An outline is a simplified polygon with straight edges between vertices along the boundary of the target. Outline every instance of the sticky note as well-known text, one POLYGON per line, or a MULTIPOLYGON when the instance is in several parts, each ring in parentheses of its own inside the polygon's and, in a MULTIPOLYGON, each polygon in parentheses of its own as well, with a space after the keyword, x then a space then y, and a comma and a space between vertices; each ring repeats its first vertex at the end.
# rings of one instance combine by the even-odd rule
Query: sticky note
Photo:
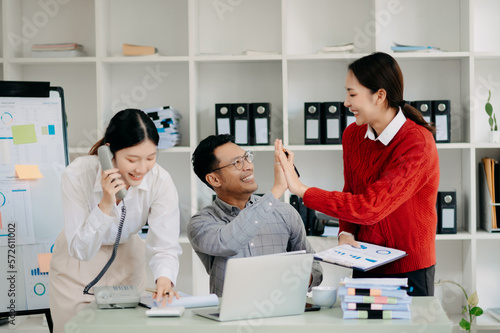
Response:
POLYGON ((50 271, 50 262, 52 257, 52 253, 41 253, 37 255, 38 259, 38 264, 40 272, 44 273, 50 271))
POLYGON ((48 132, 48 127, 46 126, 42 126, 41 129, 42 135, 46 135, 50 134, 48 132))
POLYGON ((43 176, 39 169, 38 165, 15 165, 15 167, 16 177, 20 179, 34 179, 43 178, 43 176))
POLYGON ((23 125, 11 126, 13 141, 13 143, 17 145, 20 144, 37 143, 37 139, 35 129, 35 125, 33 124, 29 124, 31 125, 23 125))

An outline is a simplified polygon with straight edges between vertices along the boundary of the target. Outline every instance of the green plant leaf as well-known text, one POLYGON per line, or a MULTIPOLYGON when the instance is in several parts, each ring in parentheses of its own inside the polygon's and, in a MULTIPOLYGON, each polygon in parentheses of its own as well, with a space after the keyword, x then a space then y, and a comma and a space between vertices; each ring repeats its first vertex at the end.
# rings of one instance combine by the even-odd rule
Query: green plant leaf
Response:
POLYGON ((489 96, 487 102, 488 103, 489 103, 491 96, 491 90, 489 90, 489 96))
POLYGON ((493 108, 491 104, 490 103, 486 103, 485 108, 485 110, 488 115, 489 116, 491 117, 493 112, 493 108))
POLYGON ((471 309, 470 313, 475 316, 480 316, 484 313, 483 312, 482 308, 476 306, 471 309))
POLYGON ((459 324, 461 328, 462 328, 467 331, 470 331, 470 328, 471 326, 469 322, 463 318, 462 319, 459 324))
POLYGON ((479 303, 479 299, 476 291, 471 295, 469 297, 467 301, 467 304, 471 306, 471 307, 475 307, 479 303))
POLYGON ((466 313, 467 313, 467 306, 464 306, 462 311, 462 315, 466 313))

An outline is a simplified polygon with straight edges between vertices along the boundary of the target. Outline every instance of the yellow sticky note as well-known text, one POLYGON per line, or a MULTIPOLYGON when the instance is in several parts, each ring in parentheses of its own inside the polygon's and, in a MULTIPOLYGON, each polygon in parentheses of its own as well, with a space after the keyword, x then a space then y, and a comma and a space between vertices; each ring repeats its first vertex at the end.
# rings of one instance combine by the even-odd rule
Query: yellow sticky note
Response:
POLYGON ((43 176, 39 169, 38 165, 15 165, 15 167, 16 177, 20 179, 34 179, 43 178, 43 176))
POLYGON ((50 134, 48 132, 48 128, 47 126, 43 126, 41 127, 42 135, 46 135, 50 134))
POLYGON ((41 253, 37 255, 38 257, 38 264, 40 272, 44 273, 50 271, 50 262, 52 257, 52 253, 41 253))
POLYGON ((37 139, 35 129, 35 125, 33 124, 29 124, 31 125, 23 125, 11 126, 13 141, 13 143, 17 145, 20 144, 37 143, 37 139))

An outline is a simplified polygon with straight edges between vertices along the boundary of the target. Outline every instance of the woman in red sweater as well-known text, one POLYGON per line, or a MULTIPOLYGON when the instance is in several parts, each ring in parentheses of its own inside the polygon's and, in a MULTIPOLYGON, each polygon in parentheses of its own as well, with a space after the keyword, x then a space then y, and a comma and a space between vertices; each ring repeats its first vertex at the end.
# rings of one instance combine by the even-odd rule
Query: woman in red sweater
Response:
POLYGON ((342 192, 328 191, 313 187, 308 187, 300 182, 293 168, 293 153, 285 157, 280 140, 276 146, 290 191, 303 198, 305 206, 340 219, 339 245, 350 244, 359 247, 356 240, 404 250, 409 256, 366 273, 353 272, 353 277, 407 277, 413 289, 412 296, 429 296, 434 294, 435 252, 435 239, 437 219, 436 203, 439 180, 439 164, 437 148, 433 136, 435 129, 423 119, 419 112, 403 100, 403 75, 395 59, 384 53, 374 53, 357 60, 349 65, 346 80, 347 97, 344 104, 355 115, 356 123, 349 126, 342 135, 345 186, 342 192))

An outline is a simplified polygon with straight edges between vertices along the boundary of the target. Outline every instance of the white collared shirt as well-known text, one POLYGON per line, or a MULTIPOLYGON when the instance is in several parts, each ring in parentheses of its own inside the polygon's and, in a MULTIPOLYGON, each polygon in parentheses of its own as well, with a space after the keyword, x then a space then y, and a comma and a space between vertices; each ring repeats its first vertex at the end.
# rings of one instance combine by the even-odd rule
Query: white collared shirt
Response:
POLYGON ((101 184, 101 168, 97 156, 84 156, 76 159, 67 167, 62 176, 62 197, 66 239, 70 255, 80 260, 91 260, 97 253, 102 245, 113 245, 117 234, 123 200, 125 201, 126 213, 120 243, 126 242, 130 236, 138 233, 147 221, 149 226, 148 235, 146 241, 146 254, 155 280, 161 276, 168 277, 175 285, 179 267, 179 256, 182 251, 178 242, 180 214, 177 190, 169 173, 157 164, 145 175, 140 185, 129 187, 127 195, 119 204, 114 206, 110 216, 104 214, 98 206, 103 194, 101 184))
POLYGON ((397 115, 393 119, 382 132, 377 138, 373 129, 368 123, 367 127, 367 131, 364 137, 369 139, 375 141, 379 141, 386 146, 388 145, 404 124, 406 122, 406 118, 402 111, 400 107, 397 115))

